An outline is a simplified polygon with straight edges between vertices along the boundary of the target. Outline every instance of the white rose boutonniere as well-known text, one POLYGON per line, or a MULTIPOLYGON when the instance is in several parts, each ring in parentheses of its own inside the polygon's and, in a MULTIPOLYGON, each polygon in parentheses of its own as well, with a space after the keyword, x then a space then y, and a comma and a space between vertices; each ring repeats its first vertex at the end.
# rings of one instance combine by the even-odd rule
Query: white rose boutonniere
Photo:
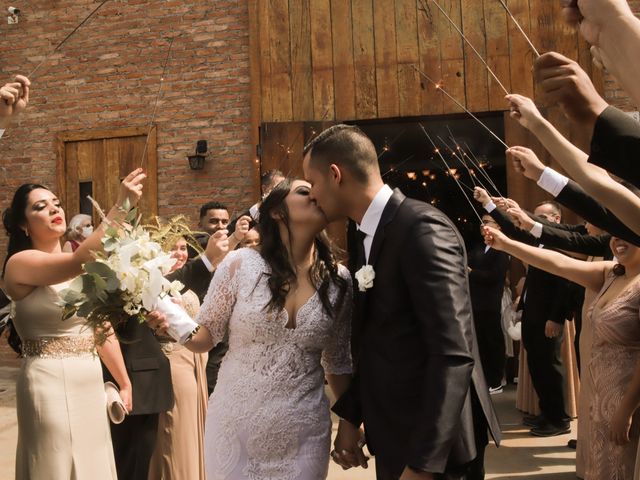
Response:
POLYGON ((359 291, 364 292, 368 289, 373 287, 373 283, 375 278, 375 272, 372 266, 367 264, 362 267, 355 273, 355 277, 358 282, 359 291))

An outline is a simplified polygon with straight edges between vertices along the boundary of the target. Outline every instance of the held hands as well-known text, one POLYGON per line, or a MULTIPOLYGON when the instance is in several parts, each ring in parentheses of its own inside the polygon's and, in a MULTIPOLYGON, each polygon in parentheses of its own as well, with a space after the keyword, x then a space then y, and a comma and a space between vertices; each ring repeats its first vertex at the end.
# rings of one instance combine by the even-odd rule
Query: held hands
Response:
POLYGON ((364 432, 346 420, 340 419, 337 435, 334 444, 334 449, 331 453, 332 460, 339 465, 345 470, 354 467, 360 466, 366 469, 368 466, 368 458, 364 453, 362 449, 365 445, 364 432))
POLYGON ((519 122, 524 127, 529 130, 532 130, 544 121, 544 118, 533 101, 529 98, 518 94, 511 94, 504 97, 510 104, 510 117, 519 122))
POLYGON ((537 182, 545 169, 545 165, 541 162, 537 156, 532 150, 525 147, 516 146, 510 148, 506 151, 507 157, 512 159, 514 169, 518 172, 523 174, 527 178, 537 182))
POLYGON ((563 330, 564 326, 555 322, 548 320, 545 325, 545 336, 548 338, 555 338, 561 335, 563 330))
POLYGON ((6 84, 0 88, 0 119, 17 115, 27 107, 29 100, 30 80, 26 77, 18 74, 13 81, 6 84))
POLYGON ((119 388, 119 394, 122 401, 128 413, 132 411, 133 407, 132 400, 132 385, 127 385, 127 386, 119 388))
POLYGON ((215 269, 220 264, 229 251, 229 243, 228 230, 219 230, 210 236, 204 253, 215 269))
POLYGON ((134 207, 138 202, 142 195, 143 186, 143 182, 146 177, 146 175, 141 168, 138 168, 127 175, 121 184, 116 205, 118 208, 123 209, 128 205, 129 209, 134 207))
POLYGON ((145 315, 145 320, 150 328, 156 333, 163 335, 167 335, 167 332, 170 326, 169 322, 166 315, 158 310, 155 310, 145 315))

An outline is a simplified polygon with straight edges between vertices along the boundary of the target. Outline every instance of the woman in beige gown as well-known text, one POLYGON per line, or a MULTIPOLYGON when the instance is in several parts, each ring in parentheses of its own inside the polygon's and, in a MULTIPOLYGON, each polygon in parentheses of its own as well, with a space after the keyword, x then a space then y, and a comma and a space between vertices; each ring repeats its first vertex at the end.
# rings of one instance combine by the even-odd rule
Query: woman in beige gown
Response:
MULTIPOLYGON (((59 201, 53 193, 41 185, 25 184, 16 191, 11 206, 3 215, 3 222, 9 236, 8 252, 3 271, 4 288, 15 305, 14 326, 22 341, 23 359, 17 382, 18 443, 16 459, 16 480, 52 479, 61 480, 115 480, 116 472, 106 412, 106 403, 100 362, 96 355, 94 333, 76 316, 63 322, 58 292, 72 279, 81 273, 83 263, 91 259, 91 250, 100 249, 104 227, 100 227, 74 253, 62 253, 60 240, 66 229, 65 217, 59 201)), ((111 338, 96 350, 121 387, 121 395, 126 407, 131 408, 131 388, 117 341, 111 338)), ((109 219, 123 219, 125 214, 121 206, 126 203, 135 204, 140 196, 144 175, 136 170, 123 181, 117 205, 108 214, 109 219)))
MULTIPOLYGON (((208 401, 207 392, 206 371, 207 353, 194 353, 168 337, 158 337, 170 364, 175 403, 172 409, 160 414, 156 446, 150 463, 149 480, 205 480, 204 451, 204 426, 208 401)), ((188 260, 187 241, 181 237, 172 248, 172 256, 177 259, 172 271, 179 270, 188 260)), ((192 318, 196 317, 200 307, 199 299, 194 292, 188 290, 182 293, 183 307, 192 318)))
POLYGON ((530 264, 580 284, 588 290, 600 292, 592 303, 586 320, 590 322, 592 337, 590 360, 585 365, 591 378, 591 401, 589 411, 589 440, 586 453, 587 459, 584 471, 584 480, 599 480, 604 479, 629 480, 633 479, 640 428, 640 414, 636 411, 640 400, 640 248, 615 237, 611 241, 611 249, 620 265, 610 262, 587 262, 574 259, 556 252, 535 248, 509 239, 494 229, 486 228, 485 241, 494 248, 504 251, 530 264))

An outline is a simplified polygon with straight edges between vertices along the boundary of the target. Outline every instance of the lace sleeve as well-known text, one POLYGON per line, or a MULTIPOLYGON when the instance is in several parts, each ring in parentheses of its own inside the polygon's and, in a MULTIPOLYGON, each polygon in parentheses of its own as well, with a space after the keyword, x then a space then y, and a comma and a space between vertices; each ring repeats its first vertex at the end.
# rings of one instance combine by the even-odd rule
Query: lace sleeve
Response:
POLYGON ((342 303, 339 307, 333 330, 327 346, 323 351, 321 361, 325 374, 332 374, 339 375, 352 373, 352 369, 351 348, 350 344, 351 336, 351 328, 353 301, 352 282, 350 274, 346 268, 340 267, 340 274, 347 282, 347 288, 342 303))
POLYGON ((230 252, 218 267, 212 279, 206 296, 195 321, 209 330, 214 346, 224 339, 227 333, 228 325, 230 319, 235 305, 237 293, 238 277, 237 272, 241 263, 241 257, 235 252, 230 252))

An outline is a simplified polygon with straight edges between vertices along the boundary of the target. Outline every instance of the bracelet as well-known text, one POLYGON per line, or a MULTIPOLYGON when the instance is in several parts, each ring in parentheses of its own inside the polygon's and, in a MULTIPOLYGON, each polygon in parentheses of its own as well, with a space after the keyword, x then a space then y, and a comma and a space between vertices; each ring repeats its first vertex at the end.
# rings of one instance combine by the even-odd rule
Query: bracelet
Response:
POLYGON ((201 327, 201 325, 197 325, 194 329, 188 336, 185 340, 184 343, 186 343, 192 340, 193 337, 197 334, 201 327))

